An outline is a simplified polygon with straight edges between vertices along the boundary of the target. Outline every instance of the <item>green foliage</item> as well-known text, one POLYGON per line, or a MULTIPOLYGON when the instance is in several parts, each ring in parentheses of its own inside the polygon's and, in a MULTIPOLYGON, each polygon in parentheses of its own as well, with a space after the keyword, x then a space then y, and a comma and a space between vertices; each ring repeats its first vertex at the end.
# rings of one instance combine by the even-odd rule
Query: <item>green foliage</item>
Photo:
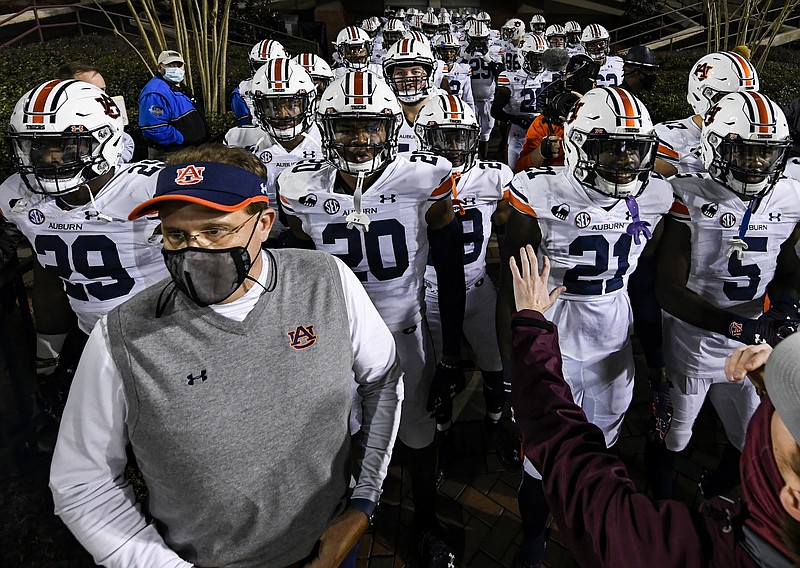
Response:
MULTIPOLYGON (((0 76, 4 77, 0 84, 0 138, 2 138, 15 104, 27 91, 48 80, 55 78, 59 67, 68 61, 78 61, 98 68, 106 81, 108 94, 124 96, 131 127, 135 129, 138 122, 138 96, 142 88, 152 76, 138 54, 121 38, 110 36, 83 36, 85 37, 55 39, 42 44, 29 44, 0 50, 0 76)), ((241 48, 229 47, 228 72, 229 82, 225 92, 231 92, 242 79, 248 76, 247 51, 241 48)), ((232 113, 207 117, 213 135, 220 135, 236 124, 232 113)), ((0 145, 0 181, 11 174, 12 170, 4 139, 0 145)))

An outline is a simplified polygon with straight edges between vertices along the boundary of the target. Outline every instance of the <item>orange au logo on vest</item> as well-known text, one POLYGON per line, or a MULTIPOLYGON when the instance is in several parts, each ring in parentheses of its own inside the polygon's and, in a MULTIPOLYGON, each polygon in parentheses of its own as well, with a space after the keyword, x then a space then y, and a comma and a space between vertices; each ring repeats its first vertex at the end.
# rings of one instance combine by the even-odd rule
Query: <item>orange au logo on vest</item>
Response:
POLYGON ((290 339, 290 346, 294 349, 299 350, 306 349, 316 343, 317 337, 314 331, 314 325, 306 325, 308 326, 299 325, 293 330, 287 332, 287 334, 290 339))
POLYGON ((206 167, 202 166, 189 165, 184 168, 177 169, 177 174, 174 182, 179 185, 192 185, 203 181, 203 173, 206 167))

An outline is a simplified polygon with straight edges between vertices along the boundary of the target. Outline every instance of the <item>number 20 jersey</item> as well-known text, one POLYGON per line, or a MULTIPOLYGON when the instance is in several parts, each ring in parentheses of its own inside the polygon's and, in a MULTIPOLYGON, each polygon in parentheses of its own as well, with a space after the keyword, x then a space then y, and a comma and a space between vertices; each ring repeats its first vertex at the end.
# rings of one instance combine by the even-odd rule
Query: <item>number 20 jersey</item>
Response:
POLYGON ((287 213, 301 219, 303 231, 313 239, 317 249, 336 255, 354 271, 389 328, 394 330, 412 325, 421 319, 423 300, 423 277, 428 254, 426 212, 435 201, 446 199, 452 192, 451 163, 445 159, 426 153, 419 152, 395 158, 380 174, 377 180, 362 194, 361 209, 370 219, 369 230, 365 232, 356 227, 348 229, 345 218, 354 208, 353 195, 334 192, 338 170, 329 163, 321 161, 301 162, 283 172, 278 181, 281 206, 287 213))
MULTIPOLYGON (((705 173, 677 174, 671 181, 676 198, 670 213, 671 218, 686 224, 691 230, 691 264, 687 287, 712 305, 751 318, 760 315, 767 286, 774 277, 781 245, 791 235, 800 219, 800 183, 782 178, 752 213, 744 239, 748 246, 741 261, 735 253, 727 257, 732 239, 738 236, 740 225, 748 204, 705 173)), ((668 366, 683 374, 693 377, 720 376, 725 357, 740 344, 719 334, 698 328, 665 313, 665 353, 668 357, 668 366)))
POLYGON ((113 177, 89 203, 67 210, 62 209, 53 197, 30 192, 19 174, 12 175, 0 187, 0 208, 7 219, 15 223, 31 243, 41 265, 57 274, 63 281, 70 304, 78 319, 80 329, 88 335, 99 318, 140 291, 168 276, 162 255, 160 239, 156 242, 151 237, 159 224, 157 219, 142 218, 131 222, 126 218, 136 206, 152 197, 155 191, 157 175, 162 166, 161 162, 146 161, 120 166, 113 177))
MULTIPOLYGON (((516 175, 510 186, 510 204, 520 213, 536 218, 542 235, 539 253, 549 257, 551 264, 549 287, 565 285, 567 289, 557 302, 553 316, 559 319, 558 324, 566 326, 561 343, 565 355, 573 359, 590 360, 622 349, 629 339, 632 317, 626 292, 629 275, 636 269, 639 257, 647 241, 642 237, 638 245, 626 231, 632 219, 624 200, 615 200, 596 193, 598 200, 589 198, 589 191, 562 168, 531 168, 516 175), (611 207, 607 210, 600 203, 606 203, 611 207)), ((644 190, 636 198, 641 220, 648 222, 652 231, 669 209, 672 201, 672 191, 669 183, 653 173, 644 190)))

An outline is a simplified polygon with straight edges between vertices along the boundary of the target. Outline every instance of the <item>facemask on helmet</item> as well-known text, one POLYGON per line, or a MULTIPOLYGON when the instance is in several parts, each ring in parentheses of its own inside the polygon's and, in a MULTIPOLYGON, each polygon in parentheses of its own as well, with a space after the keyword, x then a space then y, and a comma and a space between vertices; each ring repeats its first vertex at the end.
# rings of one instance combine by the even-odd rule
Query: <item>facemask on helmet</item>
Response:
POLYGON ((610 37, 607 30, 604 27, 597 24, 591 24, 584 29, 582 33, 581 40, 582 44, 587 55, 593 59, 600 62, 604 62, 609 53, 610 47, 610 37))
POLYGON ((546 21, 544 17, 538 14, 531 17, 530 23, 530 28, 532 33, 541 34, 545 33, 546 27, 546 21))
POLYGON ((386 81, 401 102, 409 104, 417 103, 429 95, 433 88, 433 73, 435 66, 435 62, 429 47, 420 41, 411 39, 403 39, 392 46, 387 52, 383 60, 383 70, 386 81))
POLYGON ((424 15, 421 21, 421 25, 422 31, 429 39, 438 33, 439 29, 440 22, 438 17, 435 14, 429 13, 424 15))
POLYGON ((311 78, 315 85, 317 98, 318 101, 324 91, 334 79, 334 75, 330 67, 326 61, 317 55, 310 53, 300 53, 291 60, 299 64, 304 68, 311 78))
POLYGON ((489 45, 489 38, 490 32, 488 27, 482 22, 475 21, 471 26, 467 28, 466 33, 469 43, 469 47, 473 52, 478 51, 485 55, 488 51, 489 45))
POLYGON ((689 73, 687 100, 696 114, 704 115, 708 109, 728 93, 747 91, 759 91, 759 81, 757 72, 750 62, 740 55, 732 52, 716 52, 701 57, 694 65, 689 73))
POLYGON ((747 199, 768 193, 783 172, 789 155, 791 143, 787 121, 781 109, 765 95, 752 91, 727 94, 705 113, 701 138, 701 152, 706 169, 713 178, 741 197, 747 199))
POLYGON ((570 174, 582 184, 608 196, 620 199, 637 195, 647 183, 654 164, 657 147, 657 138, 648 111, 639 100, 626 90, 616 87, 600 87, 587 92, 573 108, 564 126, 565 167, 570 174))
POLYGON ((397 139, 403 118, 400 106, 394 94, 385 83, 372 73, 355 71, 347 73, 332 83, 323 94, 317 117, 318 122, 321 126, 323 150, 326 158, 339 170, 353 175, 377 173, 396 157, 398 149, 397 139))
POLYGON ((525 23, 520 19, 516 18, 512 18, 505 23, 501 29, 501 38, 506 41, 511 42, 517 41, 522 38, 525 33, 525 23))
POLYGON ((95 178, 108 172, 117 165, 122 152, 123 116, 117 104, 102 90, 91 84, 74 80, 54 80, 42 84, 25 94, 15 105, 6 135, 6 140, 13 163, 28 188, 36 194, 61 195, 71 192, 95 178))
POLYGON ((582 29, 579 23, 575 21, 569 21, 565 23, 564 27, 567 38, 568 45, 572 46, 576 46, 580 43, 581 39, 582 29))
POLYGON ((359 27, 349 26, 340 31, 337 37, 335 44, 338 53, 342 61, 346 67, 353 70, 365 69, 369 63, 372 47, 372 41, 367 32, 359 27))
POLYGON ((284 58, 288 57, 284 47, 278 41, 272 40, 262 40, 253 46, 249 52, 248 59, 252 75, 268 60, 280 57, 284 58))
POLYGON ((449 66, 453 65, 456 61, 460 51, 461 45, 457 38, 451 34, 442 34, 434 39, 434 43, 436 55, 449 66))
POLYGON ((278 140, 292 140, 312 127, 316 105, 316 85, 302 66, 290 59, 280 58, 269 61, 257 71, 253 79, 250 92, 253 103, 255 118, 258 124, 274 138, 278 140))
POLYGON ((449 160, 453 166, 453 171, 464 172, 468 170, 474 165, 477 154, 480 135, 480 128, 474 113, 471 108, 455 95, 435 95, 420 110, 415 120, 414 129, 419 149, 442 156, 449 160))
POLYGON ((379 27, 379 23, 374 20, 372 17, 363 21, 360 26, 364 31, 366 31, 370 38, 370 39, 374 39, 376 37, 379 27))
POLYGON ((398 19, 391 19, 386 24, 383 31, 384 47, 388 48, 395 43, 400 40, 407 31, 402 21, 398 19))
POLYGON ((544 41, 541 36, 534 34, 525 34, 522 42, 517 51, 517 57, 520 67, 529 75, 538 75, 542 70, 542 55, 546 48, 544 41))

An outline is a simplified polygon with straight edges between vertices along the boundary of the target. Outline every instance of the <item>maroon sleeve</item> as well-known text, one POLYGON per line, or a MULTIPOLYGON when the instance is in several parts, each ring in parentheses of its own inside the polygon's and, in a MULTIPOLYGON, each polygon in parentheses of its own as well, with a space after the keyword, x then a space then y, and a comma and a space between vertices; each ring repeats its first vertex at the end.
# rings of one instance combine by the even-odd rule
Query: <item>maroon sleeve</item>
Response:
POLYGON ((515 418, 522 433, 524 453, 543 475, 544 492, 559 530, 564 536, 579 565, 583 567, 602 566, 671 566, 694 567, 707 566, 708 559, 703 552, 703 540, 696 530, 696 518, 685 505, 671 500, 655 504, 644 494, 638 493, 621 460, 606 450, 603 434, 596 426, 588 423, 582 409, 574 403, 570 389, 563 377, 557 330, 539 312, 525 310, 516 314, 512 320, 514 357, 514 379, 512 383, 512 402, 515 418))

